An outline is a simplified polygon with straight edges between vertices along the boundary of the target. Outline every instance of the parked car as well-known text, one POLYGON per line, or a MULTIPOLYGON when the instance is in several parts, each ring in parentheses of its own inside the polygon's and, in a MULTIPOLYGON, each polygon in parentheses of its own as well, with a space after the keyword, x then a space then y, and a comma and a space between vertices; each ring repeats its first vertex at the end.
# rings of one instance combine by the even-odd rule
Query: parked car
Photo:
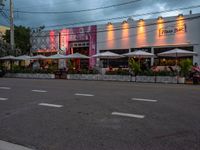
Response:
POLYGON ((3 77, 5 73, 1 68, 0 71, 0 77, 3 77))

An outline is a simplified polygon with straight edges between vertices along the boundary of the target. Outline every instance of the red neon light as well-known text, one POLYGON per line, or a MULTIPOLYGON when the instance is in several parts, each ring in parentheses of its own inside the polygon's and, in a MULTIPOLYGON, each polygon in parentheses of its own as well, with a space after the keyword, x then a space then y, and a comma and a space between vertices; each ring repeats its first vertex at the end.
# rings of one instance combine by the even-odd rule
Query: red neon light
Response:
POLYGON ((69 37, 69 30, 68 29, 64 29, 60 31, 60 49, 64 51, 67 51, 68 47, 69 37))
POLYGON ((50 35, 49 33, 50 39, 50 48, 51 50, 55 49, 55 32, 54 31, 50 31, 50 35))

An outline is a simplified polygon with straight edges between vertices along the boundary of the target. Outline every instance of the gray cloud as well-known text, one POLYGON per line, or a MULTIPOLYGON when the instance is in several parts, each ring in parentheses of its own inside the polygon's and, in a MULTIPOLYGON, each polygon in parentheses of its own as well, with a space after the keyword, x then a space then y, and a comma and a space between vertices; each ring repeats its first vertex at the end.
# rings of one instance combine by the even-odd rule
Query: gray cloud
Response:
MULTIPOLYGON (((15 13, 15 24, 19 25, 23 25, 33 27, 44 25, 48 26, 58 24, 66 24, 91 20, 96 20, 106 18, 111 18, 121 16, 126 16, 134 14, 138 14, 150 12, 155 11, 161 11, 163 10, 190 6, 195 5, 199 5, 199 0, 194 0, 190 1, 186 0, 145 0, 138 2, 127 5, 107 9, 88 12, 75 13, 71 14, 57 14, 49 15, 31 14, 27 14, 15 13)), ((116 4, 126 2, 123 0, 55 0, 26 0, 15 0, 14 6, 16 10, 33 11, 71 11, 83 9, 87 9, 116 4)), ((165 14, 160 14, 153 16, 143 16, 143 18, 147 18, 156 17, 160 15, 168 16, 172 15, 176 15, 180 13, 188 14, 189 10, 185 11, 180 11, 172 12, 165 14)), ((193 12, 195 13, 199 13, 200 9, 194 9, 193 12)), ((129 0, 125 0, 128 2, 129 0)), ((134 19, 138 19, 137 17, 134 19)), ((8 1, 7 6, 8 8, 8 1)))

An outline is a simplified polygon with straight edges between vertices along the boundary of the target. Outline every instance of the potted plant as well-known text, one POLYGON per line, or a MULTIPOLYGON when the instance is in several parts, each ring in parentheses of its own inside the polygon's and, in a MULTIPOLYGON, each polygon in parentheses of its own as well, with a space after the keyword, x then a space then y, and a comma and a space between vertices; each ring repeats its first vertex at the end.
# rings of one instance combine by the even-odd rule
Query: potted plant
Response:
POLYGON ((192 60, 188 59, 185 59, 181 61, 180 64, 180 77, 178 79, 178 83, 185 83, 185 80, 189 78, 190 71, 192 66, 192 60))
POLYGON ((137 76, 141 71, 140 64, 136 62, 133 58, 130 58, 128 64, 129 62, 129 67, 132 75, 137 76))

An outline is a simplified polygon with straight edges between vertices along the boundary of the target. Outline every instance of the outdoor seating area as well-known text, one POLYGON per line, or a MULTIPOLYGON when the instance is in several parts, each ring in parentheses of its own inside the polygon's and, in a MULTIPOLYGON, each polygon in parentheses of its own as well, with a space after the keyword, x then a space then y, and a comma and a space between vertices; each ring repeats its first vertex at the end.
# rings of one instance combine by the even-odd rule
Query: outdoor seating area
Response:
POLYGON ((1 72, 20 73, 51 73, 55 74, 55 79, 66 79, 68 74, 91 74, 114 75, 119 75, 142 76, 176 76, 183 77, 188 80, 193 80, 195 74, 195 83, 199 83, 198 73, 200 75, 200 69, 196 63, 196 71, 194 71, 194 67, 192 61, 188 59, 183 59, 180 61, 178 61, 178 58, 197 55, 195 52, 178 49, 172 49, 174 50, 167 51, 156 55, 140 50, 123 54, 122 55, 110 52, 109 51, 96 54, 90 57, 79 53, 76 53, 68 55, 57 54, 49 56, 40 55, 32 56, 24 55, 16 57, 12 56, 6 56, 0 58, 1 64, 1 72), (145 61, 151 58, 156 58, 154 57, 160 58, 158 57, 167 58, 173 58, 177 64, 170 66, 167 65, 163 66, 155 65, 151 66, 145 61), (93 58, 99 59, 100 65, 96 65, 93 69, 85 68, 81 68, 80 60, 83 59, 91 59, 89 58, 95 59, 93 58), (127 67, 113 67, 110 63, 111 59, 116 61, 122 58, 127 58, 127 67), (106 61, 106 68, 101 65, 102 61, 106 61))

